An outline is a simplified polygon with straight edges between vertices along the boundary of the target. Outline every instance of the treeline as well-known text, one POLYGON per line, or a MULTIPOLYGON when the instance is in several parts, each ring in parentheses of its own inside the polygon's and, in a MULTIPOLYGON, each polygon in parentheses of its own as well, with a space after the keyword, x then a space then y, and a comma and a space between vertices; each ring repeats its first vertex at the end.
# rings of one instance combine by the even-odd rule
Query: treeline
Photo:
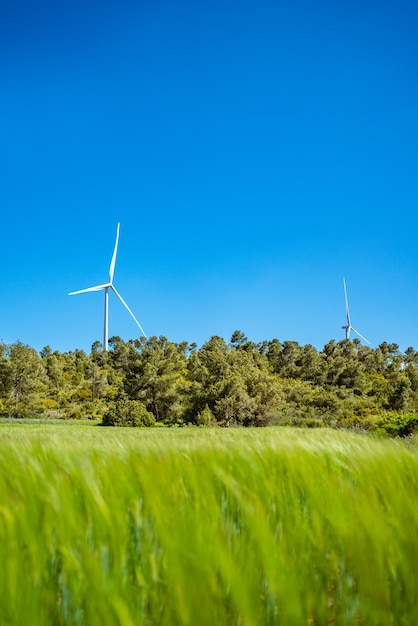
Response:
POLYGON ((337 426, 355 428, 394 430, 394 434, 407 434, 414 428, 418 406, 418 352, 411 347, 401 354, 398 345, 384 342, 375 349, 362 345, 359 340, 329 341, 320 352, 311 345, 300 346, 297 342, 273 340, 253 344, 241 331, 235 331, 228 343, 216 335, 199 348, 194 344, 172 342, 163 336, 123 341, 118 337, 111 338, 109 352, 104 352, 100 343, 93 344, 90 355, 81 350, 66 352, 53 351, 47 346, 40 353, 19 341, 10 345, 0 344, 0 413, 2 417, 88 418, 102 420, 104 425, 180 425, 261 426, 271 424, 287 424, 311 426, 337 426))

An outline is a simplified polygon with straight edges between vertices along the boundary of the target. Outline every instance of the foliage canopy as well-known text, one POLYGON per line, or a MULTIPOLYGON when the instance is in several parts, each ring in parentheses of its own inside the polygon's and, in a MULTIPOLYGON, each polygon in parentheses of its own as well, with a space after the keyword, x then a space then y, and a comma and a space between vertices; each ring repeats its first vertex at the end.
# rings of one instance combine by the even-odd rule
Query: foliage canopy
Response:
POLYGON ((280 342, 277 338, 255 344, 237 329, 228 344, 222 337, 213 336, 199 348, 194 344, 172 342, 162 336, 123 341, 118 337, 110 338, 110 351, 104 352, 96 341, 89 355, 80 350, 61 353, 46 346, 39 354, 32 348, 19 342, 0 345, 0 415, 4 417, 34 417, 39 416, 63 418, 82 417, 101 419, 108 425, 120 424, 149 426, 155 423, 170 425, 194 424, 199 425, 240 426, 279 424, 314 426, 339 426, 368 429, 404 435, 414 431, 418 406, 418 354, 411 346, 402 354, 397 345, 384 342, 376 348, 362 345, 358 339, 328 342, 320 352, 310 344, 303 346, 294 341, 280 342))

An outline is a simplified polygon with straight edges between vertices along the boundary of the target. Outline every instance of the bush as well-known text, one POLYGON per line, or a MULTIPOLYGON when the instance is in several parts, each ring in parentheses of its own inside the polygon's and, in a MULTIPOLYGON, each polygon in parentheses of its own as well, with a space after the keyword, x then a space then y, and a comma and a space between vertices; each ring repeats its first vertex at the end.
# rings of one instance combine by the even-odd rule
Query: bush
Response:
POLYGON ((110 403, 108 412, 103 418, 102 425, 109 426, 147 427, 155 425, 155 418, 146 408, 142 402, 133 400, 124 399, 120 399, 110 403))
POLYGON ((323 428, 327 427, 327 424, 323 420, 315 418, 309 418, 304 420, 301 424, 302 425, 308 428, 323 428))
POLYGON ((82 419, 83 415, 80 407, 76 406, 70 406, 65 408, 64 415, 64 419, 82 419))
POLYGON ((377 417, 373 415, 366 415, 354 415, 344 416, 338 419, 336 424, 337 428, 341 428, 358 431, 369 431, 374 429, 377 417))
POLYGON ((413 434, 418 427, 418 414, 386 414, 376 422, 376 433, 392 437, 405 437, 413 434))
POLYGON ((207 403, 205 407, 202 411, 198 413, 197 418, 197 424, 200 426, 215 426, 217 425, 217 421, 207 403))

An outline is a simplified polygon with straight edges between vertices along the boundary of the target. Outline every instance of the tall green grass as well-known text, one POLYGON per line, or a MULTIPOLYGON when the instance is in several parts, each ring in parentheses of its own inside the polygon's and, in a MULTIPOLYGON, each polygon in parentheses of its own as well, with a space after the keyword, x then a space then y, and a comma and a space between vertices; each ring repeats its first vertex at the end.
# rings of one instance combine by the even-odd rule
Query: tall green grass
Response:
POLYGON ((26 425, 0 427, 0 625, 161 625, 238 626, 360 624, 367 626, 418 624, 418 536, 417 532, 418 458, 414 448, 408 449, 404 444, 335 432, 308 432, 285 429, 242 430, 164 429, 139 430, 26 425))

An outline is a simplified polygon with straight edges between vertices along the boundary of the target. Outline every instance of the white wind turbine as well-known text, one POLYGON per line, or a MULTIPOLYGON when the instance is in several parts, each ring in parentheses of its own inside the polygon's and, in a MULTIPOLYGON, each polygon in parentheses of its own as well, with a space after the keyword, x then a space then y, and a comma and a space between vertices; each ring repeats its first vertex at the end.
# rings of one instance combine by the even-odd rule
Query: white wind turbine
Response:
POLYGON ((116 240, 112 258, 111 260, 109 272, 109 281, 106 283, 69 293, 68 295, 76 295, 82 293, 104 290, 104 338, 103 342, 104 350, 108 351, 108 301, 109 289, 111 289, 119 299, 128 311, 140 329, 143 335, 146 336, 145 332, 129 307, 113 285, 113 281, 119 237, 120 223, 118 223, 117 227, 116 240))
POLYGON ((344 287, 345 301, 346 309, 347 325, 343 325, 342 327, 345 331, 347 341, 350 337, 350 332, 351 330, 367 343, 370 344, 370 342, 363 336, 354 328, 353 328, 351 324, 349 310, 347 293, 345 277, 343 280, 344 287))

